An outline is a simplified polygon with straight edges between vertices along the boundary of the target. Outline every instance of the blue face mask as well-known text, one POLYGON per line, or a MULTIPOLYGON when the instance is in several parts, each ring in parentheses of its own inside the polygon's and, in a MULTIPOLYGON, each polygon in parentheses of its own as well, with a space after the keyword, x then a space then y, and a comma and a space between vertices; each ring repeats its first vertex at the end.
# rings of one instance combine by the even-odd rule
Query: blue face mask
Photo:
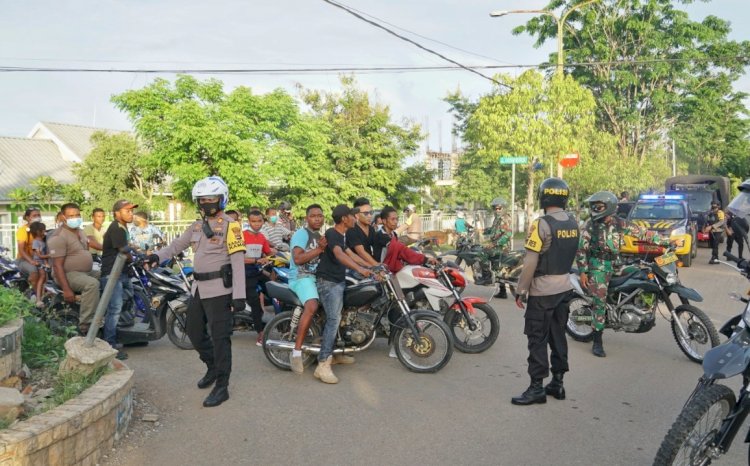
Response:
POLYGON ((83 221, 82 218, 71 218, 73 219, 68 219, 66 220, 66 224, 69 228, 73 229, 77 229, 81 227, 83 221))
POLYGON ((278 216, 271 216, 270 219, 271 223, 276 223, 278 220, 278 216))

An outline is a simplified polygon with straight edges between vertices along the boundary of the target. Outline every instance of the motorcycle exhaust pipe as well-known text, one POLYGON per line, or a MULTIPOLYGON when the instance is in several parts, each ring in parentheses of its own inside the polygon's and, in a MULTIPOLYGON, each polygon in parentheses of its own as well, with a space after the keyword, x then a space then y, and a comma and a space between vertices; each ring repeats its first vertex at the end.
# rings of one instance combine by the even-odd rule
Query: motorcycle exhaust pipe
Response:
MULTIPOLYGON (((349 348, 334 348, 333 354, 348 354, 360 352, 369 348, 375 339, 373 333, 373 337, 363 345, 349 348)), ((265 346, 292 351, 296 342, 283 340, 272 340, 270 339, 265 342, 265 346)), ((319 354, 321 349, 320 346, 315 346, 303 344, 301 349, 302 353, 319 354)))

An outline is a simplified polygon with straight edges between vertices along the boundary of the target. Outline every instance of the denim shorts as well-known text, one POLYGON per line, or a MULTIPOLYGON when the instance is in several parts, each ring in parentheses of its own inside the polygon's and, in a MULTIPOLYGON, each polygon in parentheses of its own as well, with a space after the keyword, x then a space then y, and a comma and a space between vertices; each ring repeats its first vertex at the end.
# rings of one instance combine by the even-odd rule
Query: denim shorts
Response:
POLYGON ((295 280, 290 281, 289 284, 290 289, 294 292, 303 304, 312 299, 319 300, 319 296, 316 283, 316 279, 312 275, 295 280))

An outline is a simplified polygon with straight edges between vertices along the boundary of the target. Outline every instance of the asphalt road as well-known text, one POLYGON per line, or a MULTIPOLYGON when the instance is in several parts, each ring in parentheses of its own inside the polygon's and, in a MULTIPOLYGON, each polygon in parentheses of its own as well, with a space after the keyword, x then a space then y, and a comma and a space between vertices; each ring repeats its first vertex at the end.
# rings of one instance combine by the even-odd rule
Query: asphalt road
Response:
MULTIPOLYGON (((128 365, 136 370, 136 385, 140 396, 161 413, 161 427, 146 438, 128 439, 107 461, 127 465, 296 464, 365 464, 650 465, 662 440, 702 372, 700 365, 690 362, 676 346, 668 322, 660 318, 653 331, 643 334, 605 333, 606 359, 594 358, 589 345, 570 340, 570 371, 564 380, 569 399, 562 401, 549 398, 547 404, 527 407, 511 406, 510 399, 528 386, 523 314, 508 300, 491 301, 501 318, 500 336, 493 348, 479 355, 456 354, 440 373, 427 375, 409 373, 397 360, 388 358, 384 339, 359 356, 354 366, 333 366, 341 381, 337 386, 325 385, 314 379, 310 368, 301 377, 272 367, 255 343, 255 334, 241 333, 233 337, 234 362, 229 401, 216 408, 206 409, 200 404, 208 392, 194 387, 204 370, 195 352, 178 350, 165 338, 146 347, 129 349, 128 365)), ((698 289, 706 299, 698 305, 719 325, 742 308, 726 296, 729 291, 744 292, 750 284, 736 272, 722 265, 707 266, 708 250, 702 249, 693 267, 679 271, 684 284, 698 289)), ((746 463, 745 427, 728 455, 715 464, 737 465, 746 463)), ((466 292, 487 294, 486 288, 472 287, 466 292)), ((741 382, 736 378, 726 383, 735 390, 741 382)))

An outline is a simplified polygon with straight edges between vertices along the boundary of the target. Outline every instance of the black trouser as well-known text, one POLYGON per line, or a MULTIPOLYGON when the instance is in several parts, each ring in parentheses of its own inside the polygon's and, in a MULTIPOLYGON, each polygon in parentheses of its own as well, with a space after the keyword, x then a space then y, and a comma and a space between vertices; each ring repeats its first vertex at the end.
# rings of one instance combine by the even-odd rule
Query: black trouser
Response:
POLYGON ((529 296, 525 316, 524 334, 527 335, 529 355, 527 360, 529 365, 528 372, 532 379, 541 379, 549 376, 550 368, 547 352, 547 345, 551 350, 551 369, 553 373, 563 373, 569 371, 568 360, 568 351, 565 328, 568 318, 569 310, 568 305, 572 292, 568 292, 547 296, 529 296))
POLYGON ((718 251, 719 245, 721 241, 721 232, 709 232, 709 243, 712 250, 712 254, 711 259, 718 259, 719 255, 718 251))
POLYGON ((190 302, 187 313, 186 331, 191 342, 198 353, 201 360, 208 366, 209 370, 215 371, 217 378, 216 386, 227 386, 232 365, 231 342, 230 338, 233 320, 230 308, 231 294, 211 298, 201 299, 197 291, 195 296, 190 302), (211 337, 206 328, 210 327, 211 337))
POLYGON ((261 306, 259 294, 257 288, 258 283, 264 283, 268 281, 268 277, 261 273, 257 275, 246 276, 246 301, 250 306, 252 311, 251 315, 253 320, 254 329, 259 333, 263 330, 265 325, 262 320, 264 313, 263 307, 261 306))
POLYGON ((735 235, 727 235, 727 244, 726 251, 731 253, 732 248, 733 244, 736 240, 738 247, 738 257, 742 259, 744 247, 744 239, 739 236, 735 238, 735 235))

